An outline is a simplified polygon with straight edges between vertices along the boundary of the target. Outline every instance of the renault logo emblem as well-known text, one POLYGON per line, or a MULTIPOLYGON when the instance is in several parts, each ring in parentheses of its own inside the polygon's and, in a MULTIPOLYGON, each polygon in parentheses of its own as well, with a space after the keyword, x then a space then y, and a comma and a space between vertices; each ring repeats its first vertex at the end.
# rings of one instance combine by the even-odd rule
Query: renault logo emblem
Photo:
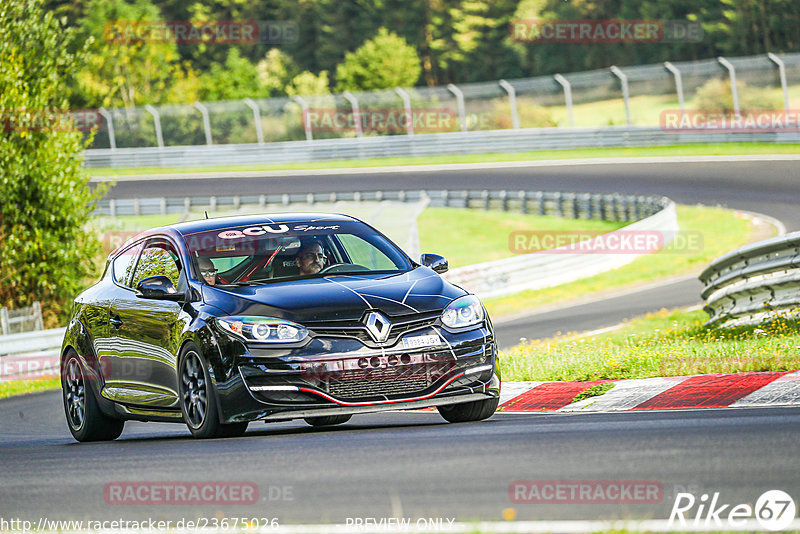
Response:
POLYGON ((391 322, 382 314, 379 312, 373 311, 368 313, 364 321, 366 328, 373 339, 377 342, 385 342, 388 338, 391 327, 391 322))

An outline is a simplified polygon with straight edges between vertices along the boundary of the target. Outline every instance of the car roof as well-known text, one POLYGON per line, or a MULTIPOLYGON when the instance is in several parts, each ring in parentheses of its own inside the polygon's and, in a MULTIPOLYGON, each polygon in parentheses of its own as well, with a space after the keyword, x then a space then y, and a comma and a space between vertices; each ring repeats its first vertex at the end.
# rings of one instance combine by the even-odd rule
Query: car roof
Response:
POLYGON ((308 223, 331 222, 363 222, 355 218, 344 214, 320 213, 281 213, 273 214, 258 214, 202 219, 178 223, 163 227, 163 230, 173 229, 185 236, 195 233, 239 226, 275 223, 308 223))

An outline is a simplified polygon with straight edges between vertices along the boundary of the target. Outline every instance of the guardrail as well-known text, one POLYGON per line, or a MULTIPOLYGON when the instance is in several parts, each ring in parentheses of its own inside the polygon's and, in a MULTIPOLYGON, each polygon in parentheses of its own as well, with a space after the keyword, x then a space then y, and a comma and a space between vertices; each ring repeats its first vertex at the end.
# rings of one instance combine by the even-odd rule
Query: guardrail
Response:
POLYGON ((59 359, 60 351, 66 328, 58 328, 47 330, 0 336, 0 380, 10 380, 28 378, 34 378, 47 375, 57 375, 59 371, 59 359))
POLYGON ((564 192, 548 192, 520 190, 396 190, 392 191, 356 191, 321 193, 260 194, 220 196, 172 197, 157 197, 122 199, 102 199, 97 203, 96 214, 110 216, 164 215, 174 213, 187 213, 193 209, 206 209, 210 212, 226 209, 236 210, 242 207, 251 206, 266 210, 271 206, 289 206, 293 204, 307 204, 370 201, 391 201, 415 203, 425 199, 434 207, 450 207, 513 210, 526 213, 564 217, 618 221, 631 221, 649 217, 664 208, 666 202, 664 197, 564 192))
POLYGON ((84 152, 85 167, 133 168, 138 167, 197 167, 219 165, 232 165, 296 163, 342 159, 355 159, 477 153, 512 152, 585 148, 659 146, 693 143, 758 142, 771 143, 800 143, 800 132, 669 132, 656 127, 609 126, 600 128, 537 128, 510 130, 489 130, 404 136, 399 135, 266 143, 102 149, 89 149, 84 152))
POLYGON ((44 329, 40 303, 35 301, 32 306, 13 310, 3 307, 0 311, 0 335, 5 335, 29 331, 42 330, 44 329))
POLYGON ((701 295, 706 302, 705 309, 710 317, 706 324, 725 327, 749 324, 758 324, 781 313, 789 313, 800 306, 800 231, 742 246, 714 260, 698 277, 706 285, 701 295))

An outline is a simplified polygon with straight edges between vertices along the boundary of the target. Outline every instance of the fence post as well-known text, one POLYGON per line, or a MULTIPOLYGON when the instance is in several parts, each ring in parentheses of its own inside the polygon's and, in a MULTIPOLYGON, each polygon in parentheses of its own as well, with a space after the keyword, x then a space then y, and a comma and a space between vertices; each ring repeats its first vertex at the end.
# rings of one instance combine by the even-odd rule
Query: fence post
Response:
POLYGON ((628 80, 626 75, 619 68, 615 66, 611 66, 610 71, 619 79, 621 84, 622 94, 624 101, 626 117, 626 123, 629 127, 632 124, 631 119, 630 105, 629 98, 629 93, 628 80))
POLYGON ((412 114, 410 97, 406 91, 401 88, 397 87, 393 90, 400 96, 403 101, 406 118, 406 127, 407 135, 414 135, 413 122, 413 116, 412 114))
POLYGON ((253 110, 254 119, 254 123, 256 131, 257 141, 260 145, 264 143, 263 132, 263 126, 261 122, 260 109, 254 100, 250 98, 245 98, 244 103, 253 110))
POLYGON ((157 140, 157 144, 159 148, 164 148, 164 143, 161 125, 160 119, 160 115, 157 109, 149 104, 144 107, 151 115, 154 121, 154 126, 157 140))
POLYGON ((359 138, 363 136, 363 131, 361 122, 360 117, 360 113, 358 101, 356 97, 349 91, 345 91, 342 95, 351 105, 355 125, 356 135, 359 138))
POLYGON ((675 82, 677 95, 681 112, 685 111, 684 95, 683 91, 682 76, 680 70, 671 63, 670 61, 664 62, 664 67, 673 74, 675 82))
POLYGON ((467 130, 466 115, 464 98, 463 93, 457 86, 451 83, 447 85, 447 89, 453 94, 455 95, 457 102, 461 131, 466 132, 467 130))
POLYGON ((568 114, 568 124, 570 127, 574 127, 573 105, 573 101, 570 82, 561 74, 555 74, 554 77, 555 81, 559 83, 562 87, 564 91, 565 101, 566 106, 568 114))
POLYGON ((309 107, 306 101, 301 96, 297 95, 292 98, 296 102, 301 106, 303 117, 304 128, 307 141, 313 141, 313 134, 309 114, 309 107))
POLYGON ((199 102, 195 102, 194 107, 199 110, 202 116, 206 142, 207 145, 212 145, 213 143, 210 125, 210 121, 207 107, 199 102))
POLYGON ((775 54, 771 52, 767 54, 768 58, 776 64, 779 70, 779 74, 784 100, 784 108, 788 117, 789 109, 789 99, 788 94, 787 81, 784 62, 775 54))
POLYGON ((106 120, 107 125, 109 142, 111 150, 116 150, 116 144, 115 133, 112 114, 111 115, 106 108, 100 107, 98 111, 102 117, 106 120))
POLYGON ((586 219, 591 220, 594 218, 594 196, 591 194, 586 194, 585 199, 586 199, 587 213, 586 219))
POLYGON ((527 191, 522 189, 519 193, 520 201, 520 209, 522 214, 527 214, 528 211, 527 206, 527 191))
POLYGON ((736 84, 736 80, 735 69, 733 65, 725 58, 721 56, 717 58, 719 63, 728 70, 730 81, 733 100, 734 113, 736 116, 740 115, 740 111, 738 94, 738 90, 736 84))
POLYGON ((43 319, 42 315, 40 301, 33 302, 34 327, 35 330, 44 330, 43 319))
POLYGON ((499 80, 499 85, 507 92, 509 99, 511 114, 512 125, 513 129, 520 129, 520 123, 518 113, 515 88, 508 82, 504 79, 499 80))
POLYGON ((545 208, 544 193, 540 191, 535 192, 535 196, 537 203, 537 209, 538 215, 542 216, 545 215, 545 208))

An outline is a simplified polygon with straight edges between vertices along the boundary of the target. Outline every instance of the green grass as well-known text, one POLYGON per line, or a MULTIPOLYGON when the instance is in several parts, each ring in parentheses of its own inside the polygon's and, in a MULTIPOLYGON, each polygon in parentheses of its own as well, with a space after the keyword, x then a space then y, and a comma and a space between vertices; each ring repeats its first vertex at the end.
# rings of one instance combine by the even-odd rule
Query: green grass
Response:
POLYGON ((54 377, 43 377, 38 379, 24 380, 0 381, 0 399, 12 396, 57 389, 61 388, 60 377, 56 376, 54 377))
MULTIPOLYGON (((574 125, 578 127, 590 126, 595 127, 611 125, 622 125, 626 124, 624 100, 619 98, 577 104, 573 106, 574 125)), ((663 111, 680 109, 676 94, 666 94, 664 95, 632 95, 629 101, 632 124, 639 126, 658 126, 660 122, 660 116, 663 111)), ((568 126, 568 115, 566 106, 547 106, 547 110, 551 115, 552 119, 561 126, 568 126)), ((788 92, 791 109, 796 109, 800 102, 800 85, 794 85, 788 87, 788 92)), ((766 92, 765 96, 780 102, 784 102, 781 88, 774 88, 766 92)), ((687 95, 686 109, 698 109, 695 95, 687 95)), ((518 105, 522 108, 526 98, 518 96, 518 105)), ((536 104, 533 100, 527 99, 531 103, 536 104)), ((753 88, 749 86, 744 91, 753 88)))
POLYGON ((703 238, 703 246, 697 252, 670 252, 669 248, 659 253, 643 256, 624 266, 592 277, 550 288, 520 292, 510 296, 485 300, 484 305, 495 320, 540 306, 550 305, 601 292, 654 281, 676 275, 698 272, 716 257, 749 242, 752 230, 750 222, 730 210, 697 206, 678 206, 677 211, 680 228, 686 232, 700 232, 703 238))
POLYGON ((550 216, 541 216, 499 211, 467 210, 456 208, 426 208, 418 219, 418 229, 421 251, 437 253, 446 257, 451 268, 515 256, 509 244, 510 232, 531 230, 544 231, 593 231, 612 232, 627 223, 620 222, 568 219, 550 216))
POLYGON ((433 156, 375 158, 370 159, 344 160, 267 165, 227 165, 203 167, 170 168, 166 167, 140 168, 91 168, 86 171, 93 176, 108 177, 127 175, 208 172, 303 170, 351 168, 386 166, 427 165, 438 164, 530 161, 618 157, 668 157, 724 155, 795 154, 800 152, 800 144, 785 144, 779 145, 759 143, 722 143, 718 144, 692 144, 658 147, 600 148, 536 151, 507 153, 461 154, 433 156))
POLYGON ((575 403, 593 397, 603 395, 614 387, 616 383, 610 382, 604 382, 591 387, 583 391, 578 394, 572 399, 571 403, 575 403))
POLYGON ((800 323, 780 318, 759 327, 740 327, 729 329, 703 328, 708 315, 702 311, 663 310, 634 320, 619 330, 587 338, 558 338, 538 340, 517 346, 500 354, 501 377, 508 381, 528 380, 547 381, 617 379, 633 379, 700 374, 760 371, 786 371, 800 369, 800 323))

